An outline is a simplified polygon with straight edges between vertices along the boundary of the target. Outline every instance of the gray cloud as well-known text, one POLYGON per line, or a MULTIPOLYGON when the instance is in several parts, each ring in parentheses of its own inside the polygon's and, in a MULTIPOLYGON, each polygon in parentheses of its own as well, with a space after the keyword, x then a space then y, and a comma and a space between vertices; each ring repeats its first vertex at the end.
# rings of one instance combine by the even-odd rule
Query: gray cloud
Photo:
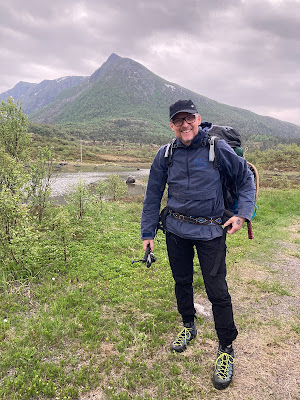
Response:
POLYGON ((12 0, 0 6, 0 44, 1 70, 0 92, 7 90, 20 81, 39 82, 44 79, 53 79, 68 75, 90 75, 103 63, 112 52, 134 59, 164 78, 218 101, 300 124, 300 40, 298 32, 300 24, 300 0, 254 0, 250 2, 245 0, 190 0, 183 5, 180 0, 126 0, 86 0, 78 1, 68 0, 45 3, 37 0, 12 0))

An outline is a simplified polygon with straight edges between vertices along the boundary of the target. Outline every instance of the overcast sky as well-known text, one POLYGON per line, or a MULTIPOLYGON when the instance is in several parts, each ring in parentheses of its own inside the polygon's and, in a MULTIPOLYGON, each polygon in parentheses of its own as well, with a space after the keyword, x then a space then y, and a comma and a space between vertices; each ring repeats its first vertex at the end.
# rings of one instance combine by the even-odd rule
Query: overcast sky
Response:
POLYGON ((111 53, 134 59, 161 77, 212 99, 300 125, 300 0, 188 0, 184 2, 180 0, 23 0, 0 1, 0 93, 11 88, 20 81, 35 82, 71 75, 89 76, 106 61, 111 53))

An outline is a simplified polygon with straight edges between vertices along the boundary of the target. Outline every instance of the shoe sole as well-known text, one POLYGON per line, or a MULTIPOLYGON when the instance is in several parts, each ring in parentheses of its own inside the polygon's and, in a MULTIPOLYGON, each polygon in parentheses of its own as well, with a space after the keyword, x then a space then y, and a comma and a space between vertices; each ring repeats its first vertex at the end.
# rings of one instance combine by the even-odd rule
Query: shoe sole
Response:
POLYGON ((175 349, 171 347, 171 351, 174 353, 180 353, 184 352, 187 348, 187 346, 184 347, 180 349, 175 349))
POLYGON ((212 379, 213 385, 217 390, 223 390, 227 388, 232 382, 233 378, 233 374, 230 381, 225 383, 219 382, 214 381, 214 379, 212 379))
POLYGON ((213 381, 213 385, 215 389, 219 390, 223 390, 227 388, 232 382, 232 379, 230 382, 225 384, 226 385, 219 384, 213 381))

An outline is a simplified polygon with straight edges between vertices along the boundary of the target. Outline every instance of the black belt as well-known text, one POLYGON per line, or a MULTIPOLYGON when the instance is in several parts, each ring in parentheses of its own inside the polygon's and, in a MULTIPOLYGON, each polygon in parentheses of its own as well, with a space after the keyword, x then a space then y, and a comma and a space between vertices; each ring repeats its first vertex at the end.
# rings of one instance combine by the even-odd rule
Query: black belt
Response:
POLYGON ((213 217, 215 218, 209 217, 198 217, 188 216, 169 210, 169 215, 170 215, 175 219, 194 224, 207 225, 222 225, 223 221, 222 217, 213 217))
MULTIPOLYGON (((173 218, 194 224, 209 225, 221 225, 227 221, 234 213, 229 212, 229 213, 225 210, 223 217, 214 217, 216 218, 208 217, 195 217, 183 215, 175 212, 169 209, 169 213, 173 218)), ((223 230, 216 256, 214 266, 210 274, 212 277, 217 275, 221 260, 223 256, 224 252, 226 248, 225 241, 226 243, 226 237, 228 226, 226 226, 223 230)))

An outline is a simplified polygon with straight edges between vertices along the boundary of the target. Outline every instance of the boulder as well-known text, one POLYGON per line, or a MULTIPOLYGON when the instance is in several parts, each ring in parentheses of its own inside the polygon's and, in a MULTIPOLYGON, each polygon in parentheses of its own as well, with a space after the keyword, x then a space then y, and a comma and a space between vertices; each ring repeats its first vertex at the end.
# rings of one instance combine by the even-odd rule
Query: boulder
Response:
POLYGON ((135 177, 131 176, 128 176, 127 180, 126 178, 126 184, 134 184, 136 180, 135 181, 135 177))

